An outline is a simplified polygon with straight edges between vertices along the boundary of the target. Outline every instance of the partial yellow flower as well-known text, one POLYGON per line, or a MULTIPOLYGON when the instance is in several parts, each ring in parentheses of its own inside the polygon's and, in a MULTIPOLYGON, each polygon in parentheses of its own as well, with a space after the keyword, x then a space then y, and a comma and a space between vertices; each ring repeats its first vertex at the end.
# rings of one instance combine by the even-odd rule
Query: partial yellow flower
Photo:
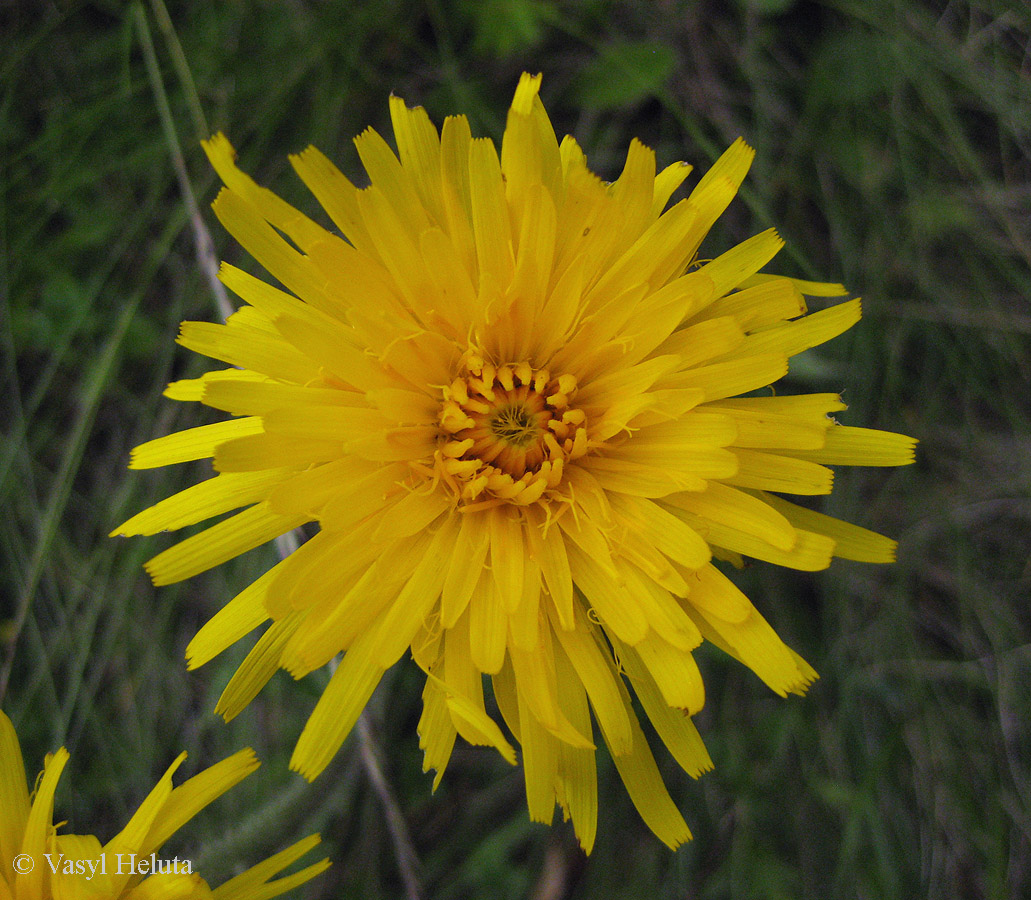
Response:
POLYGON ((55 789, 70 755, 64 748, 48 755, 32 796, 26 788, 26 774, 17 735, 10 720, 0 711, 0 900, 261 900, 269 900, 313 878, 330 865, 325 859, 286 877, 270 880, 320 843, 319 835, 312 835, 212 890, 187 859, 161 857, 159 851, 165 841, 192 817, 255 770, 259 764, 251 750, 243 750, 173 788, 172 777, 187 755, 183 753, 175 760, 123 830, 105 845, 95 836, 60 833, 61 823, 53 824, 55 789))
POLYGON ((298 741, 291 765, 310 779, 322 771, 346 737, 385 670, 410 651, 427 676, 419 733, 427 767, 443 773, 457 735, 515 760, 513 745, 485 711, 483 676, 487 675, 509 734, 521 744, 530 816, 549 823, 557 801, 589 851, 596 831, 595 722, 644 821, 671 847, 690 839, 688 828, 666 791, 631 701, 630 687, 668 750, 692 776, 712 766, 690 716, 702 707, 705 690, 691 652, 705 637, 748 665, 777 693, 802 692, 815 675, 712 561, 752 557, 805 570, 824 569, 833 557, 891 562, 895 542, 776 496, 827 494, 834 464, 896 465, 912 461, 914 441, 901 435, 839 425, 831 416, 845 408, 837 394, 783 396, 764 389, 787 373, 789 357, 840 334, 860 318, 858 299, 807 316, 803 295, 842 295, 845 288, 760 274, 783 244, 769 229, 708 262, 697 255, 703 238, 736 194, 754 154, 741 139, 734 143, 684 200, 663 211, 691 169, 680 162, 657 172, 653 151, 632 141, 622 175, 610 185, 593 175, 573 138, 557 139, 538 95, 540 77, 523 76, 515 93, 499 157, 490 139, 474 139, 464 116, 447 118, 439 134, 423 110, 389 101, 398 155, 370 128, 354 141, 372 184, 360 191, 314 147, 290 159, 344 237, 325 229, 240 172, 227 138, 217 134, 204 148, 226 186, 213 204, 217 217, 287 291, 223 264, 221 280, 247 303, 224 324, 184 322, 179 343, 232 367, 169 385, 169 398, 202 402, 235 418, 159 438, 134 449, 134 469, 212 457, 217 475, 133 517, 115 533, 147 535, 246 508, 151 559, 146 568, 158 586, 190 577, 310 521, 319 533, 231 601, 197 634, 187 653, 197 667, 270 618, 272 623, 230 682, 217 708, 228 718, 238 713, 281 666, 299 678, 345 653, 298 741))

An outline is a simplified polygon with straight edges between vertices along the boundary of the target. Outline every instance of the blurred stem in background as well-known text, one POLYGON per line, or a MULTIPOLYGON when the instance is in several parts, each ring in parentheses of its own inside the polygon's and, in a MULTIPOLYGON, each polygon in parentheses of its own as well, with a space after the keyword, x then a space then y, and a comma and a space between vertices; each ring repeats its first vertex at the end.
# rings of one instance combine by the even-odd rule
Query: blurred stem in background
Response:
MULTIPOLYGON (((403 663, 370 712, 383 747, 382 768, 410 831, 429 897, 1013 897, 1031 894, 1031 696, 1028 535, 1031 530, 1031 311, 1029 11, 999 0, 937 4, 899 0, 735 3, 488 0, 142 6, 102 0, 0 11, 0 337, 4 345, 0 409, 0 606, 6 709, 33 759, 65 743, 76 762, 77 795, 58 799, 69 820, 115 831, 154 783, 171 748, 190 750, 191 773, 247 744, 265 761, 262 772, 209 809, 171 851, 204 849, 209 872, 259 858, 287 839, 321 829, 336 865, 306 896, 395 897, 403 889, 380 799, 363 778, 357 740, 313 790, 286 770, 290 747, 318 692, 281 675, 247 712, 227 726, 209 712, 245 648, 188 675, 181 652, 202 621, 273 561, 260 552, 174 589, 152 590, 139 564, 169 541, 112 542, 104 535, 130 512, 198 479, 199 471, 126 478, 127 449, 145 439, 196 423, 189 408, 157 402, 166 382, 196 373, 171 341, 181 318, 216 317, 195 240, 215 191, 196 141, 219 128, 230 134, 248 171, 310 213, 318 211, 291 173, 285 155, 315 143, 353 177, 361 171, 350 139, 368 124, 387 134, 387 93, 427 106, 433 120, 465 111, 480 133, 497 137, 520 70, 543 70, 545 101, 557 129, 575 134, 598 172, 614 178, 629 138, 639 136, 665 164, 683 158, 701 171, 740 133, 758 150, 746 191, 705 251, 713 254, 771 224, 787 239, 796 275, 843 281, 863 297, 865 320, 844 338, 809 353, 791 370, 792 389, 842 391, 849 423, 903 431, 921 438, 920 463, 906 471, 842 473, 828 511, 900 538, 899 564, 879 569, 840 563, 812 578, 757 564, 735 576, 823 677, 805 699, 785 703, 715 654, 699 654, 709 693, 699 723, 717 768, 698 783, 666 775, 697 837, 673 856, 643 832, 609 769, 600 773, 604 805, 598 845, 586 863, 562 827, 550 832, 527 822, 520 780, 488 755, 460 749, 433 797, 417 746, 418 681, 403 663), (180 138, 182 166, 169 162, 169 129, 180 138)), ((216 257, 247 266, 232 243, 215 232, 216 257)))

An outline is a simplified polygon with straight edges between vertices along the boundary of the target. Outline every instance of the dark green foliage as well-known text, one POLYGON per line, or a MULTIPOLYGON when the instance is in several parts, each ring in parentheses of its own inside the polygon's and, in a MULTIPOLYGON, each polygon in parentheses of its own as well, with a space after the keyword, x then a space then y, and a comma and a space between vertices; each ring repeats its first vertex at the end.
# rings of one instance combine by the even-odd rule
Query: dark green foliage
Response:
POLYGON ((822 674, 806 698, 776 699, 746 670, 707 648, 699 653, 709 699, 698 721, 717 768, 695 783, 658 754, 696 840, 672 855, 641 826, 610 762, 599 754, 602 806, 596 852, 585 861, 567 825, 548 830, 527 821, 520 774, 488 751, 460 746, 435 797, 417 751, 420 674, 404 662, 375 696, 370 712, 389 778, 413 835, 428 897, 582 898, 1007 898, 1031 895, 1031 675, 1028 544, 1031 527, 1031 297, 1029 12, 1018 4, 989 0, 936 4, 903 0, 709 3, 589 0, 176 3, 97 2, 5 5, 0 63, 0 509, 0 635, 11 678, 2 706, 18 726, 31 772, 61 743, 73 753, 57 802, 70 830, 112 837, 181 748, 190 752, 186 775, 250 744, 265 766, 175 837, 168 854, 191 855, 212 883, 313 830, 322 830, 334 869, 292 897, 387 898, 403 893, 389 832, 353 740, 312 789, 286 769, 290 751, 323 682, 315 675, 297 684, 283 673, 229 726, 210 712, 245 648, 235 648, 196 673, 186 673, 182 650, 204 621, 275 558, 270 547, 175 588, 152 589, 140 565, 173 538, 110 540, 106 532, 133 512, 203 476, 204 466, 131 474, 124 469, 134 443, 215 417, 160 398, 163 385, 204 365, 172 344, 179 319, 218 317, 194 255, 192 231, 142 48, 149 34, 190 179, 221 256, 257 271, 207 213, 215 183, 197 144, 210 130, 225 129, 255 177, 320 218, 285 157, 312 142, 361 180, 351 138, 369 124, 388 135, 387 94, 425 105, 434 119, 465 111, 479 133, 498 137, 520 71, 544 71, 543 97, 558 131, 574 133, 602 177, 615 178, 633 135, 655 148, 661 165, 683 158, 702 170, 740 133, 758 149, 746 187, 705 248, 713 253, 773 223, 788 241, 777 271, 844 282, 864 299, 864 320, 847 335, 794 361, 786 390, 840 390, 850 406, 842 422, 903 431, 921 439, 917 464, 905 470, 842 471, 824 510, 900 538, 899 563, 883 568, 841 562, 813 577, 757 564, 736 576, 769 620, 822 674))

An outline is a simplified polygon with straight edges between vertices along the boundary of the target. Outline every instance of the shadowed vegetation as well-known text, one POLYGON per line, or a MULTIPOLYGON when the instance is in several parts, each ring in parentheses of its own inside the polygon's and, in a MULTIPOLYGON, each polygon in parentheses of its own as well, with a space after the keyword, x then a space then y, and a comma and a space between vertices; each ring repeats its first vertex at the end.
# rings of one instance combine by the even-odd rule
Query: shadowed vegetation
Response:
POLYGON ((788 240, 775 271, 846 284, 863 299, 864 320, 844 336, 795 360, 783 391, 840 391, 849 406, 841 421, 918 436, 918 464, 903 470, 842 470, 823 510, 899 538, 899 563, 889 567, 840 562, 814 576, 757 563, 734 576, 784 638, 822 674, 805 699, 779 700, 745 669, 706 647, 699 654, 708 700, 697 721, 717 768, 695 783, 657 754, 696 840, 672 855, 644 827, 602 753, 598 845, 585 860, 566 825, 550 830, 528 823, 519 773, 489 751, 460 744, 435 796, 417 748, 420 678, 409 661, 391 672, 369 708, 386 775, 411 831, 426 895, 438 898, 1005 898, 1031 895, 1031 629, 1028 536, 1031 531, 1031 58, 1031 12, 1002 0, 956 2, 741 0, 725 3, 510 0, 126 4, 114 1, 5 6, 0 17, 0 339, 3 343, 0 397, 0 679, 31 770, 62 743, 73 753, 57 802, 68 829, 112 837, 181 748, 191 774, 247 744, 256 748, 264 769, 208 809, 165 850, 194 860, 212 883, 317 829, 335 866, 292 897, 397 897, 403 891, 390 832, 353 738, 313 789, 286 769, 290 750, 317 696, 317 675, 296 683, 283 673, 229 726, 210 712, 246 646, 187 674, 182 653, 202 622, 274 560, 271 546, 177 586, 153 589, 141 566, 171 538, 112 540, 105 535, 127 516, 207 474, 207 464, 128 474, 128 450, 139 441, 213 419, 159 396, 168 380, 200 373, 205 363, 172 343, 180 319, 218 319, 216 302, 197 260, 188 206, 172 162, 176 140, 219 257, 258 272, 207 210, 216 185, 197 142, 218 128, 231 136, 245 170, 312 215, 322 215, 290 169, 286 155, 314 143, 355 179, 361 171, 351 138, 370 124, 387 136, 389 92, 426 106, 434 121, 464 111, 478 133, 498 137, 520 71, 544 72, 542 96, 558 132, 575 134, 603 178, 616 177, 631 136, 655 148, 660 165, 683 159, 702 171, 740 134, 758 150, 746 187, 704 249, 713 254, 772 224, 788 240))

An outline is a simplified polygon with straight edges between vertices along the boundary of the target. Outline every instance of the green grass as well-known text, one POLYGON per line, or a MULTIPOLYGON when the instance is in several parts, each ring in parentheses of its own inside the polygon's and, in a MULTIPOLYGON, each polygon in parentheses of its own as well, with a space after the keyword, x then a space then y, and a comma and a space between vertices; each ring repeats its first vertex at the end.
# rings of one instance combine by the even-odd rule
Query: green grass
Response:
POLYGON ((758 150, 747 187, 707 246, 715 251, 774 223, 788 242, 777 270, 844 282, 864 300, 864 320, 844 337, 795 361, 789 389, 842 391, 848 423, 908 432, 922 440, 915 467, 841 472, 825 510, 900 538, 898 564, 879 568, 840 562, 814 577, 757 564, 737 576, 778 631, 822 673, 806 699, 778 700, 742 667, 700 651, 708 702, 697 720, 717 767, 698 782, 664 767, 696 840, 673 855, 648 835, 602 753, 600 838, 589 860, 576 851, 568 825, 548 830, 527 822, 520 775, 485 750, 461 747, 434 797, 417 748, 420 679, 409 663, 391 673, 370 708, 388 779, 410 829, 427 897, 672 898, 1007 898, 1031 895, 1031 623, 1030 618, 1031 424, 1031 100, 1029 12, 1003 0, 936 4, 900 0, 706 3, 387 0, 371 3, 170 4, 169 8, 98 0, 0 12, 5 49, 0 65, 0 429, 0 616, 5 710, 17 725, 30 772, 62 743, 73 753, 57 802, 70 830, 113 836, 182 748, 190 774, 247 744, 258 751, 264 769, 212 806, 167 847, 198 862, 212 884, 313 830, 321 830, 334 868, 293 897, 398 897, 402 891, 392 840, 353 739, 313 789, 286 769, 290 749, 320 689, 316 675, 296 684, 283 674, 230 726, 210 711, 245 647, 187 674, 182 650, 203 622, 273 559, 272 547, 172 588, 153 589, 140 565, 172 539, 109 540, 107 532, 133 512, 203 475, 203 466, 129 474, 128 449, 147 438, 209 419, 159 396, 166 382, 203 366, 172 343, 180 319, 218 317, 213 296, 194 255, 193 234, 164 126, 174 130, 195 195, 221 257, 249 266, 206 209, 216 185, 197 144, 210 128, 227 131, 253 175, 314 215, 317 207, 290 172, 285 155, 314 142, 354 178, 361 175, 351 138, 370 123, 386 135, 389 92, 426 106, 434 120, 466 111, 478 133, 498 136, 520 70, 544 71, 543 97, 558 131, 576 135, 602 176, 614 177, 630 137, 641 136, 665 163, 684 158, 702 170, 740 133, 758 150))

